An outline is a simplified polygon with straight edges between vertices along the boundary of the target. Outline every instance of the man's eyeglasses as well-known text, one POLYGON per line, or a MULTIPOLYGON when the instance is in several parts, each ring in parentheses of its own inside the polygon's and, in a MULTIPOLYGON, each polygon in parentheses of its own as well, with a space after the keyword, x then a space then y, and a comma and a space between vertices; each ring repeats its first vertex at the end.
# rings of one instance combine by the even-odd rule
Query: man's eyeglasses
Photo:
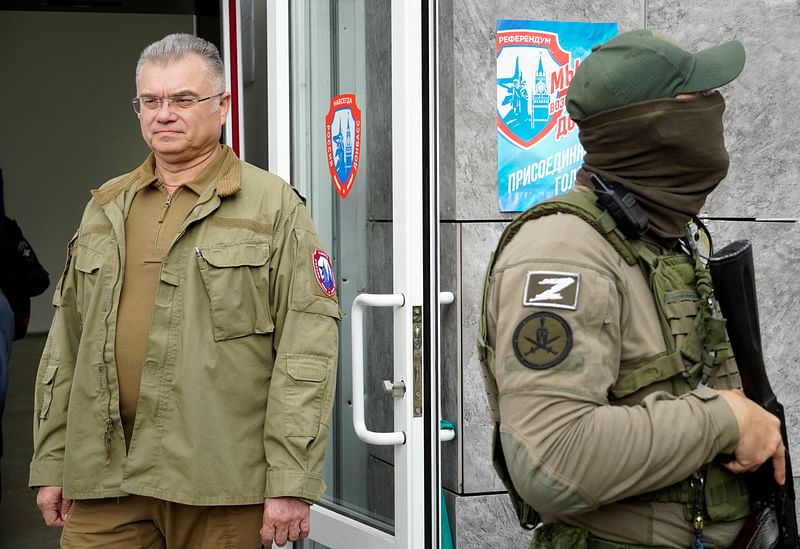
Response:
POLYGON ((202 98, 191 95, 180 95, 163 98, 152 96, 143 96, 135 97, 132 101, 133 108, 136 114, 140 114, 144 111, 155 111, 161 109, 162 105, 172 106, 178 110, 189 109, 201 102, 222 96, 224 92, 202 98))

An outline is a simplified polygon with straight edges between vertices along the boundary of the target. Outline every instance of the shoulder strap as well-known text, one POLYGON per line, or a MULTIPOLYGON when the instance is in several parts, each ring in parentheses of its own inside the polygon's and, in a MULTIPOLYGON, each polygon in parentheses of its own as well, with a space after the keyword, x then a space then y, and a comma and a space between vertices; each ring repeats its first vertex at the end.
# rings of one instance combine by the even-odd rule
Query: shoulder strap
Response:
POLYGON ((597 206, 594 194, 585 192, 571 192, 546 201, 530 209, 532 213, 531 219, 555 213, 566 213, 578 216, 590 225, 603 236, 629 265, 635 265, 638 261, 638 254, 631 243, 617 227, 617 223, 609 213, 597 206))

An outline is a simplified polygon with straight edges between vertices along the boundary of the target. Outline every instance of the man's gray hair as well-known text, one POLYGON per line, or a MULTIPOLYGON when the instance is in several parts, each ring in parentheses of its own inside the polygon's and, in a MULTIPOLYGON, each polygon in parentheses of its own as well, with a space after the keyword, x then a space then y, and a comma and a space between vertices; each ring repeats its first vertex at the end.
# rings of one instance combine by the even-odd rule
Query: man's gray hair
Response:
POLYGON ((169 34, 162 39, 147 46, 142 52, 138 61, 135 74, 137 82, 144 64, 150 62, 161 64, 168 64, 181 60, 192 53, 198 55, 204 60, 209 72, 209 79, 215 93, 221 93, 225 91, 225 69, 218 50, 214 44, 197 36, 181 33, 169 34))

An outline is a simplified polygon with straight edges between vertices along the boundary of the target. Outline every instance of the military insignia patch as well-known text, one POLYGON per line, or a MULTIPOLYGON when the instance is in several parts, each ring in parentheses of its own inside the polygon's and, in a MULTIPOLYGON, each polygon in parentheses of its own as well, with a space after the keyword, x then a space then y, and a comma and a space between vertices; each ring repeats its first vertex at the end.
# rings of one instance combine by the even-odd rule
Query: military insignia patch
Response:
POLYGON ((547 369, 555 366, 564 360, 571 350, 573 342, 572 330, 565 320, 559 315, 549 312, 537 312, 530 315, 520 322, 513 335, 513 349, 518 360, 526 367, 537 370, 547 369))
POLYGON ((573 310, 577 309, 580 284, 580 273, 574 273, 543 271, 529 271, 527 277, 523 300, 523 306, 529 306, 560 308, 573 310))
POLYGON ((313 255, 313 267, 316 278, 319 285, 323 291, 328 296, 333 296, 336 291, 335 281, 330 258, 324 250, 316 249, 313 255))

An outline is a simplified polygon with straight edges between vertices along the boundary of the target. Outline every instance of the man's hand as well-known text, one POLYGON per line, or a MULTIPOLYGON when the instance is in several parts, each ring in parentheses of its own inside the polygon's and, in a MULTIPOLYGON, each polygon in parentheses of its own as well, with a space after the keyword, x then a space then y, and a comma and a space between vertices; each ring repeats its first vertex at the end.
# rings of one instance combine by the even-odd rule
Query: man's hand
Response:
POLYGON ((59 486, 44 486, 38 488, 37 497, 37 505, 41 512, 44 520, 47 526, 56 527, 63 527, 65 521, 68 513, 72 505, 72 500, 67 499, 63 499, 63 487, 59 486))
POLYGON ((288 541, 294 542, 307 537, 310 531, 310 505, 301 500, 290 497, 278 497, 274 498, 266 498, 264 502, 263 524, 260 533, 263 544, 268 548, 272 546, 273 542, 282 548, 288 541))
POLYGON ((783 485, 785 481, 785 449, 781 436, 779 419, 754 402, 748 399, 741 390, 720 390, 719 394, 726 400, 733 410, 738 422, 740 434, 733 461, 723 465, 733 473, 741 473, 758 469, 765 461, 771 458, 774 470, 774 478, 779 485, 783 485))

